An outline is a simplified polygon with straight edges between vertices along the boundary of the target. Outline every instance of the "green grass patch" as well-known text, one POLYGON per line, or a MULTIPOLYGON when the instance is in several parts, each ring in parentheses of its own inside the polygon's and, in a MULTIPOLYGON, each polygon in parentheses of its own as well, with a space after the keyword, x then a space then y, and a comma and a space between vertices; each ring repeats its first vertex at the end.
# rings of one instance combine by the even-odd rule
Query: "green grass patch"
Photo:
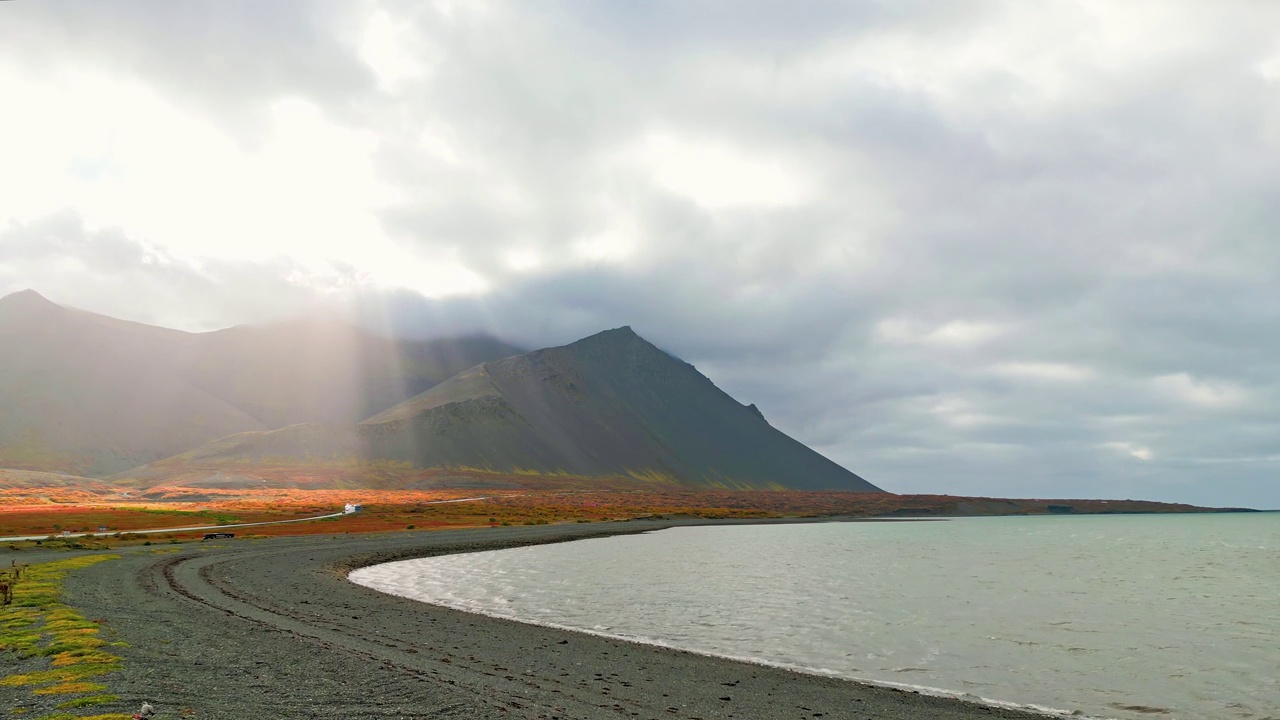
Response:
POLYGON ((67 709, 87 707, 114 702, 120 700, 119 696, 108 694, 101 694, 77 698, 60 703, 55 707, 58 709, 67 709))
MULTIPOLYGON (((58 705, 60 709, 90 706, 112 701, 115 697, 101 693, 107 686, 91 680, 121 668, 121 658, 107 651, 108 643, 99 636, 99 626, 61 602, 62 582, 67 574, 119 556, 99 555, 28 566, 15 584, 13 605, 0 612, 0 652, 26 658, 47 658, 48 668, 0 677, 0 686, 29 688, 32 696, 67 695, 86 695, 80 698, 71 698, 58 705)), ((85 719, 79 716, 62 713, 43 717, 85 719)), ((108 719, 129 718, 129 715, 112 714, 93 717, 108 719)), ((8 708, 10 714, 25 712, 21 707, 8 708)))
POLYGON ((33 695, 46 695, 69 694, 105 691, 108 687, 100 683, 95 683, 82 681, 80 682, 71 682, 54 685, 37 689, 33 691, 33 695))
POLYGON ((52 685, 56 683, 65 684, 101 675, 119 669, 119 662, 97 663, 81 664, 65 667, 19 674, 13 674, 0 679, 0 686, 43 686, 52 685))
POLYGON ((45 656, 54 656, 68 652, 79 653, 90 651, 102 646, 106 643, 94 634, 76 631, 61 633, 57 639, 37 649, 36 653, 45 656))

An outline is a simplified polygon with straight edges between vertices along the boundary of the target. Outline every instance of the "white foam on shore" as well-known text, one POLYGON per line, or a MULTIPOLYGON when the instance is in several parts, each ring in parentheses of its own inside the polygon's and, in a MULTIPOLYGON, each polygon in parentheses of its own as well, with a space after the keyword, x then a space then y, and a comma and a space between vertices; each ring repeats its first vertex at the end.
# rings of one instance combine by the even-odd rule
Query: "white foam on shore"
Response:
POLYGON ((601 637, 685 652, 700 656, 724 659, 787 670, 804 674, 845 680, 867 685, 886 688, 992 707, 1022 711, 1054 718, 1072 718, 1080 720, 1118 720, 1110 717, 1087 715, 1079 711, 1067 710, 1029 703, 1021 703, 977 696, 971 693, 915 684, 895 682, 855 676, 824 668, 818 668, 770 660, 762 658, 718 653, 684 647, 656 638, 623 634, 571 626, 554 622, 524 619, 501 613, 475 603, 422 598, 409 591, 397 591, 389 588, 400 588, 396 583, 380 584, 385 578, 377 571, 384 566, 376 565, 351 571, 347 577, 349 581, 385 594, 401 597, 431 605, 506 621, 601 637))

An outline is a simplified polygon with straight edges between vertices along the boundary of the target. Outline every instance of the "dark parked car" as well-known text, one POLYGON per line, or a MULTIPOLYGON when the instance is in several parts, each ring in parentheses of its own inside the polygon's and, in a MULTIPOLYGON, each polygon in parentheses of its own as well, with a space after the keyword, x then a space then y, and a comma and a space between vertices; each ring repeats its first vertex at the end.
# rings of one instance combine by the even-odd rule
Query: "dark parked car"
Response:
POLYGON ((208 533, 203 536, 203 540, 218 539, 225 539, 234 538, 234 533, 218 532, 213 533, 208 533))

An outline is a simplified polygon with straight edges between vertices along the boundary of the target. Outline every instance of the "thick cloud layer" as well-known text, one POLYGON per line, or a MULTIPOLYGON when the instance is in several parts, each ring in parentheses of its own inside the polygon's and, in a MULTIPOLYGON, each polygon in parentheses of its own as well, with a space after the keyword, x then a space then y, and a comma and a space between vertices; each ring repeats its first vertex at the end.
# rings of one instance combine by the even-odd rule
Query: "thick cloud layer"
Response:
POLYGON ((196 330, 294 312, 314 301, 347 301, 381 327, 416 334, 485 330, 529 346, 559 343, 623 323, 697 366, 739 399, 758 404, 772 423, 892 491, 1003 495, 1132 497, 1280 507, 1280 282, 1280 6, 1252 3, 963 2, 897 3, 380 3, 218 2, 20 3, 0 8, 0 75, 27 110, 11 115, 0 148, 17 159, 0 174, 0 293, 32 285, 59 302, 196 330))

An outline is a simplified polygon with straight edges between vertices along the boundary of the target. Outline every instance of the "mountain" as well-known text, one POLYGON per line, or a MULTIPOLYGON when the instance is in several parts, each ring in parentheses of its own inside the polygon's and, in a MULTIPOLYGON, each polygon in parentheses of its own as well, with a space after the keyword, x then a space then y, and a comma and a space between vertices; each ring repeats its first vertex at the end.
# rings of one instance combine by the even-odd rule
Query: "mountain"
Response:
POLYGON ((498 472, 617 476, 660 479, 696 486, 880 491, 875 486, 770 426, 757 408, 736 402, 692 366, 669 355, 625 327, 597 334, 569 345, 479 364, 358 424, 302 424, 266 432, 247 432, 227 437, 156 466, 274 463, 319 463, 339 461, 412 463, 416 467, 484 468, 498 472))
POLYGON ((200 335, 196 340, 198 351, 187 374, 193 384, 249 415, 271 429, 301 423, 354 423, 419 393, 478 362, 519 354, 523 350, 486 336, 472 336, 430 341, 405 342, 373 336, 334 316, 317 315, 261 326, 240 326, 200 335))
POLYGON ((0 467, 85 474, 99 474, 129 467, 161 454, 168 454, 228 433, 266 428, 265 424, 189 383, 183 373, 193 354, 187 333, 117 320, 57 305, 31 291, 27 291, 0 298, 0 467))
POLYGON ((31 290, 0 297, 0 467, 103 476, 180 453, 233 433, 268 430, 302 422, 352 423, 409 398, 473 364, 519 353, 519 349, 488 337, 467 337, 424 342, 400 342, 373 336, 335 317, 315 316, 272 325, 236 327, 208 333, 191 333, 129 322, 55 304, 31 290))

